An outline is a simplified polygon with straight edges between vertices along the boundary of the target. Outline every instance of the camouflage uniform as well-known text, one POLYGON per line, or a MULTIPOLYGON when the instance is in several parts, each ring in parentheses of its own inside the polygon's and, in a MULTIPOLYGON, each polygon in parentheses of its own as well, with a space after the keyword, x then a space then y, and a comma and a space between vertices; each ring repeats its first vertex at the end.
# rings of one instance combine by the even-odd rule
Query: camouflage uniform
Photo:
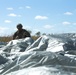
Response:
POLYGON ((23 29, 20 31, 16 31, 13 36, 13 39, 20 39, 28 37, 31 37, 29 32, 27 30, 23 29))

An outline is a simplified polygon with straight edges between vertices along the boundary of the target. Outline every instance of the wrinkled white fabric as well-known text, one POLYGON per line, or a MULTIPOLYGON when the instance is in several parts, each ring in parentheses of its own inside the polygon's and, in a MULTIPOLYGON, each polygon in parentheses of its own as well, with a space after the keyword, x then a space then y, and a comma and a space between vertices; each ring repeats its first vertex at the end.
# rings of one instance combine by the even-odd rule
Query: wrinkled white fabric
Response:
POLYGON ((35 41, 32 40, 32 38, 21 39, 17 40, 13 40, 8 43, 8 44, 1 48, 0 49, 2 52, 0 54, 1 54, 0 59, 1 60, 3 61, 0 61, 0 75, 75 75, 76 73, 76 54, 75 56, 76 51, 72 52, 74 51, 64 51, 63 44, 64 46, 64 41, 62 37, 62 39, 57 37, 57 38, 46 36, 42 36, 40 37, 35 41), (73 56, 70 56, 71 55, 73 56))

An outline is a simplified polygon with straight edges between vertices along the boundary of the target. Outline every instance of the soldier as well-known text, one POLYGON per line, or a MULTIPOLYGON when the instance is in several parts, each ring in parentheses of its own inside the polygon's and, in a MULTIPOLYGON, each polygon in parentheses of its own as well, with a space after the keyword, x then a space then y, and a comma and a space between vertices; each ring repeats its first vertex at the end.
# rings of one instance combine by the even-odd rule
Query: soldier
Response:
POLYGON ((15 39, 20 39, 28 37, 31 37, 30 33, 26 30, 24 29, 23 28, 22 24, 18 24, 17 27, 18 30, 14 33, 13 37, 13 41, 15 39))

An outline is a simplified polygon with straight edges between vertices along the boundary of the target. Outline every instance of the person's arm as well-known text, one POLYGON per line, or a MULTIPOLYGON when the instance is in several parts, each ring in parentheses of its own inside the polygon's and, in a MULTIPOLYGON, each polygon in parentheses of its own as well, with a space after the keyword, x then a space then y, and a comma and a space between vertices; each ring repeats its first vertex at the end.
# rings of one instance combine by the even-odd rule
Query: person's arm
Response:
POLYGON ((27 31, 26 30, 26 35, 27 37, 31 37, 30 33, 27 31))
POLYGON ((25 31, 23 35, 23 37, 31 37, 30 33, 27 31, 25 31))
POLYGON ((13 36, 13 40, 16 39, 16 31, 13 36))

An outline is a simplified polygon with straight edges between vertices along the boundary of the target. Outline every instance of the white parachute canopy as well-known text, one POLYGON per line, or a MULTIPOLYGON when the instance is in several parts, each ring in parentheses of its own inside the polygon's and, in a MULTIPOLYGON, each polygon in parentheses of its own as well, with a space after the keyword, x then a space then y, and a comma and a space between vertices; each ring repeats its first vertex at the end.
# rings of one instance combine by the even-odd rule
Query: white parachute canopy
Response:
POLYGON ((68 52, 64 50, 63 46, 65 43, 65 39, 56 37, 46 36, 42 36, 40 37, 36 40, 35 41, 31 38, 28 38, 16 40, 12 40, 7 44, 4 46, 0 48, 1 52, 0 53, 0 60, 3 60, 1 61, 0 62, 0 74, 3 75, 72 75, 76 74, 76 64, 75 55, 75 51, 73 52, 72 50, 71 53, 68 55, 71 55, 72 52, 73 56, 68 56, 65 54, 68 53, 68 52))

